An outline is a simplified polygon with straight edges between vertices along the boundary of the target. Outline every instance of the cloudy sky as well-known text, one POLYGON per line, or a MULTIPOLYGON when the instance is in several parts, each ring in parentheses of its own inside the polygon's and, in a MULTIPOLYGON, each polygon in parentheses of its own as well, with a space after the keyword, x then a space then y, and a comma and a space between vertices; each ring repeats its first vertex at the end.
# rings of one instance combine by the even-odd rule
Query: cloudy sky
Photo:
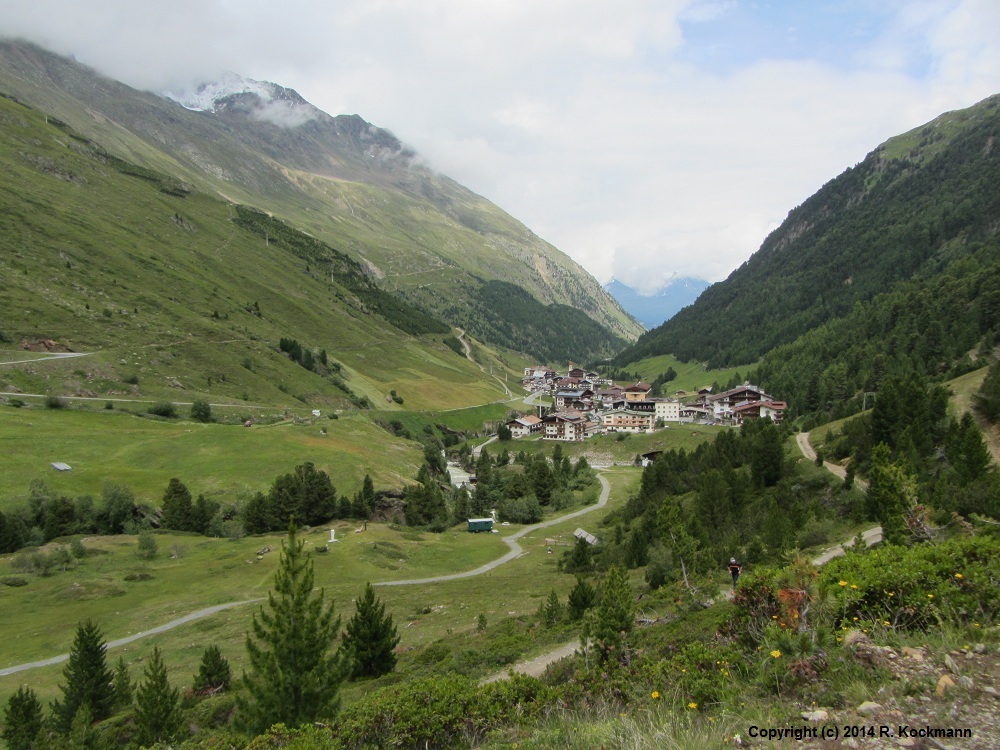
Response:
POLYGON ((965 107, 1000 91, 1000 3, 995 0, 355 0, 51 0, 0 0, 0 34, 24 36, 138 87, 162 90, 217 77, 224 70, 289 86, 331 114, 353 113, 390 130, 425 156, 431 165, 497 203, 606 282, 611 276, 648 290, 675 275, 721 280, 750 256, 788 211, 887 138, 915 127, 948 110, 965 107))

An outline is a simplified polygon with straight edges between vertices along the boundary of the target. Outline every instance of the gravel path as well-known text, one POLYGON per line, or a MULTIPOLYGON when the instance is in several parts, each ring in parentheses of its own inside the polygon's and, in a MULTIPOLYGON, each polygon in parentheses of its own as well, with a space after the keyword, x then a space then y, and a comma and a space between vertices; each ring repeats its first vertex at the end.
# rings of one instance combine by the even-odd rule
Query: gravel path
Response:
MULTIPOLYGON (((542 675, 549 664, 571 655, 581 647, 580 641, 576 640, 547 653, 514 665, 503 672, 495 674, 484 680, 485 683, 506 679, 511 672, 538 677, 542 675)), ((853 547, 855 539, 851 539, 826 550, 812 561, 814 566, 822 566, 830 560, 845 554, 845 548, 853 547)), ((811 445, 808 433, 798 433, 796 437, 800 450, 807 459, 814 461, 817 456, 811 445)), ((868 548, 882 541, 882 529, 880 525, 863 531, 862 536, 868 548)), ((843 478, 847 472, 837 464, 824 461, 824 466, 834 474, 843 478)), ((863 480, 855 479, 856 484, 863 489, 868 486, 863 480)), ((732 589, 726 586, 725 594, 727 599, 732 597, 732 589)))
MULTIPOLYGON (((106 648, 112 648, 124 645, 145 637, 169 631, 179 626, 228 609, 259 601, 261 599, 253 599, 217 605, 193 612, 152 629, 144 631, 119 639, 108 642, 106 648)), ((0 669, 0 677, 35 668, 53 665, 68 660, 70 654, 63 654, 44 660, 0 669)))
POLYGON ((610 485, 603 475, 597 475, 602 485, 602 491, 598 501, 595 505, 539 523, 527 526, 515 533, 501 539, 510 547, 510 551, 501 557, 473 570, 460 573, 417 579, 379 582, 371 584, 375 586, 397 586, 435 583, 472 577, 488 572, 520 556, 523 552, 523 548, 519 545, 518 540, 527 534, 540 529, 546 528, 589 513, 606 506, 610 495, 610 485))

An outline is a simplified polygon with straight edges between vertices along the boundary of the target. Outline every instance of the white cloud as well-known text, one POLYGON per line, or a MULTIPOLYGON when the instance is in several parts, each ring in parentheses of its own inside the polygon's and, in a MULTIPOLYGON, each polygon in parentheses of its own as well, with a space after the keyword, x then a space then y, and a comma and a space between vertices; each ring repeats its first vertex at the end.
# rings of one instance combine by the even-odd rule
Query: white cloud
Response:
MULTIPOLYGON (((779 51, 764 47, 729 71, 708 70, 691 61, 684 24, 697 24, 700 40, 735 11, 762 13, 770 6, 748 6, 729 0, 623 0, 613 5, 602 0, 375 0, 360 2, 292 0, 279 6, 259 0, 36 1, 0 0, 0 32, 25 34, 137 86, 157 88, 214 76, 224 69, 294 88, 330 113, 358 113, 416 147, 431 164, 502 206, 605 281, 612 275, 637 286, 676 273, 718 280, 742 263, 791 208, 888 137, 1000 90, 1000 5, 993 0, 852 0, 852 13, 839 15, 852 26, 830 43, 863 36, 856 46, 821 59, 781 59, 779 51)), ((782 36, 792 24, 804 40, 817 34, 800 11, 792 20, 773 7, 766 21, 782 36)), ((714 42, 720 48, 733 41, 722 36, 714 42)))

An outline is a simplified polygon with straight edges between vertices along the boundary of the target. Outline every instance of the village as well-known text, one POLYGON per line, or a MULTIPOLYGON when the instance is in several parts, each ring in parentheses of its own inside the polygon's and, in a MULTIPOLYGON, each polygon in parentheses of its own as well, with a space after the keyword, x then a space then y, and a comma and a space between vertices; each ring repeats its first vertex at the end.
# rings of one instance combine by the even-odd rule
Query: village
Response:
POLYGON ((548 414, 522 416, 505 422, 513 438, 537 436, 547 440, 579 442, 598 434, 623 433, 651 433, 675 423, 696 423, 710 425, 737 425, 748 419, 768 418, 780 424, 788 403, 774 399, 758 386, 749 383, 718 393, 708 386, 693 393, 678 391, 671 397, 655 397, 651 395, 652 385, 640 381, 624 387, 614 384, 612 380, 569 363, 569 370, 564 376, 548 366, 525 367, 522 383, 528 391, 551 396, 554 405, 548 414))

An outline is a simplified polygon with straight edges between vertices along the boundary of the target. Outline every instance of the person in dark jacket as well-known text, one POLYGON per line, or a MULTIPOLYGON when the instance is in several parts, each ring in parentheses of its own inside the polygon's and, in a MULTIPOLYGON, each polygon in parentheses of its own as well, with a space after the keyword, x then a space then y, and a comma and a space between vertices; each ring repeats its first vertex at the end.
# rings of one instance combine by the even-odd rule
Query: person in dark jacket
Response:
POLYGON ((735 589, 737 582, 742 570, 742 565, 737 562, 735 558, 731 558, 728 569, 732 576, 733 586, 735 589))

